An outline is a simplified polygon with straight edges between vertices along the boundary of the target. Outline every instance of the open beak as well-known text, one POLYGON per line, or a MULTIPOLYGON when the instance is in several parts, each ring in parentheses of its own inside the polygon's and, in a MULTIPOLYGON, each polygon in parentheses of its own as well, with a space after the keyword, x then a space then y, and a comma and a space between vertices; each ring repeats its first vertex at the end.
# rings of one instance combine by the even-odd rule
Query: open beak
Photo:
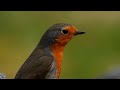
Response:
POLYGON ((85 32, 77 31, 76 31, 75 35, 85 34, 85 32))

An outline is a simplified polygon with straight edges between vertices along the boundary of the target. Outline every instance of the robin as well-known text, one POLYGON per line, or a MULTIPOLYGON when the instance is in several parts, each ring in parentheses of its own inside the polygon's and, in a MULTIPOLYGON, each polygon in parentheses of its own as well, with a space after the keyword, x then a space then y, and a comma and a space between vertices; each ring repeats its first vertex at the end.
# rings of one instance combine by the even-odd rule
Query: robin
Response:
POLYGON ((42 37, 36 48, 34 50, 25 62, 21 67, 17 73, 15 77, 15 79, 59 79, 60 76, 61 66, 63 55, 64 48, 65 46, 74 36, 84 34, 85 32, 78 31, 76 27, 70 24, 59 23, 52 26, 48 29, 42 37))

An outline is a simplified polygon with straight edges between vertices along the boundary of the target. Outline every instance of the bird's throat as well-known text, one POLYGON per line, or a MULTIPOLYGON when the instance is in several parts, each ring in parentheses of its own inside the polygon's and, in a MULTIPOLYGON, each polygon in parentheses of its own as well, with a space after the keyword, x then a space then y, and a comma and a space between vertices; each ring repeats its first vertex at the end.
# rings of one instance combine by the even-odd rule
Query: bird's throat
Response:
POLYGON ((59 46, 59 44, 55 43, 57 44, 53 44, 51 47, 51 50, 55 59, 57 72, 56 73, 56 78, 59 78, 61 69, 62 60, 63 56, 63 52, 64 48, 63 46, 59 46))

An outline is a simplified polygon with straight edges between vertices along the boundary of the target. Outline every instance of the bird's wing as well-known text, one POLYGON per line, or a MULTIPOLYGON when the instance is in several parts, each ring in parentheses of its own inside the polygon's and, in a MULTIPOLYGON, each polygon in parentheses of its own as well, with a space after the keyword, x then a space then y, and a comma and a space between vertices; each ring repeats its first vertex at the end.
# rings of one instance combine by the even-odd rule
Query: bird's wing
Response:
POLYGON ((28 57, 28 59, 23 65, 18 72, 15 78, 16 79, 40 79, 45 78, 47 74, 48 74, 53 62, 53 58, 49 56, 42 56, 36 59, 30 59, 32 58, 29 59, 28 57))

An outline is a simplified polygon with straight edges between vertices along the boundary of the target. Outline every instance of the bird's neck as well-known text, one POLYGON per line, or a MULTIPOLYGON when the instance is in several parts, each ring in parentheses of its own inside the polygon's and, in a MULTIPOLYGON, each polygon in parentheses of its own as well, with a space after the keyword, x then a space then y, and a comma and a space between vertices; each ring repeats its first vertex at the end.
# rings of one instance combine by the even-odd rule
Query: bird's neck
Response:
POLYGON ((50 47, 52 52, 55 59, 57 71, 56 73, 56 77, 59 78, 61 69, 62 60, 63 56, 64 46, 61 46, 57 43, 54 44, 50 47))

